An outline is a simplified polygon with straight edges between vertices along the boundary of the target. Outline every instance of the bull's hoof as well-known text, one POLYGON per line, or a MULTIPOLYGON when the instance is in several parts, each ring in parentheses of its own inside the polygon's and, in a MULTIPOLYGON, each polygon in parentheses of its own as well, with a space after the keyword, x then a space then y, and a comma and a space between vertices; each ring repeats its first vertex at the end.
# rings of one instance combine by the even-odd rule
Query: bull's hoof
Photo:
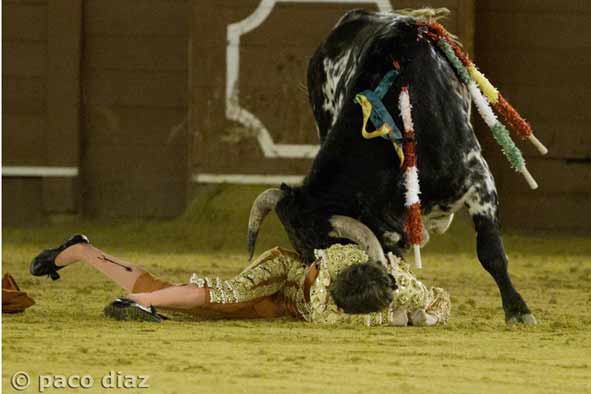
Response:
POLYGON ((516 324, 535 325, 537 324, 537 321, 533 314, 529 313, 525 314, 523 314, 515 315, 507 319, 506 322, 508 326, 511 326, 516 324))

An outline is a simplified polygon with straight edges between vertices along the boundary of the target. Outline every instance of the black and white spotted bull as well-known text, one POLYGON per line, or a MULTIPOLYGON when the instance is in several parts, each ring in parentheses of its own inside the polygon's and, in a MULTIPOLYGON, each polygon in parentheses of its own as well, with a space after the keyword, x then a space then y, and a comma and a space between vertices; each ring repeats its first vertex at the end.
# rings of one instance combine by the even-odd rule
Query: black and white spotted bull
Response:
POLYGON ((473 220, 477 236, 477 255, 482 265, 493 277, 499 288, 507 322, 532 324, 536 322, 524 300, 512 284, 508 270, 508 263, 499 229, 498 212, 499 201, 493 177, 484 158, 470 121, 471 102, 468 92, 440 50, 429 39, 423 39, 415 17, 355 10, 344 15, 310 60, 308 70, 308 92, 322 145, 303 184, 297 187, 282 185, 280 189, 269 189, 258 197, 253 206, 249 223, 249 250, 252 256, 260 224, 267 213, 274 209, 295 248, 308 263, 314 260, 313 251, 347 239, 365 245, 372 260, 384 260, 384 251, 399 254, 408 244, 403 227, 405 217, 403 176, 399 161, 390 142, 379 138, 368 140, 361 137, 362 117, 360 108, 354 101, 355 95, 367 89, 374 89, 396 60, 400 65, 400 75, 382 101, 399 126, 403 123, 396 105, 402 84, 409 86, 416 137, 416 145, 424 225, 427 232, 442 233, 448 228, 455 212, 466 206, 473 220))

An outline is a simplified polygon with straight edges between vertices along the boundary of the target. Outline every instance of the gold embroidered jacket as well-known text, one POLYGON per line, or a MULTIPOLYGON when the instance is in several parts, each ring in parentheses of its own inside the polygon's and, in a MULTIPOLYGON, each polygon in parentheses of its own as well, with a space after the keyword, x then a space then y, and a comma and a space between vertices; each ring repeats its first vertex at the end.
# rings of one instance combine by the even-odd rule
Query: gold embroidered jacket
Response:
POLYGON ((365 263, 369 257, 357 245, 342 245, 336 244, 327 249, 315 251, 319 270, 318 275, 310 289, 310 302, 306 303, 304 295, 304 282, 307 271, 306 267, 298 258, 298 254, 279 248, 274 248, 264 253, 237 276, 229 280, 218 278, 201 277, 194 273, 189 281, 199 287, 209 287, 211 303, 238 303, 273 295, 295 310, 295 315, 310 322, 321 324, 351 324, 371 326, 380 325, 405 325, 409 322, 416 325, 429 325, 446 322, 449 316, 450 308, 449 295, 443 289, 435 288, 429 289, 412 274, 407 264, 389 254, 388 272, 394 276, 398 287, 393 294, 393 301, 389 307, 382 311, 368 314, 346 314, 336 306, 329 292, 330 284, 343 269, 353 264, 365 263))

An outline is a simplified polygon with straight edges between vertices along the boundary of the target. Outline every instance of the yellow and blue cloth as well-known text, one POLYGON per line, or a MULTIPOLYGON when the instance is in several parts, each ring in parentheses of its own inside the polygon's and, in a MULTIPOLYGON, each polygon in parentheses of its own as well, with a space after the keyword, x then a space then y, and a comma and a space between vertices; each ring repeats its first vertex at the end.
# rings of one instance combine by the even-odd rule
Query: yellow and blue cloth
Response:
POLYGON ((394 69, 386 73, 378 85, 375 90, 366 90, 356 95, 354 101, 362 107, 363 115, 362 136, 367 139, 371 139, 381 137, 391 141, 400 160, 400 166, 404 161, 404 155, 402 147, 403 138, 402 133, 396 124, 393 118, 382 101, 399 74, 398 70, 394 69), (370 132, 367 131, 367 124, 369 120, 373 125, 376 131, 370 132))

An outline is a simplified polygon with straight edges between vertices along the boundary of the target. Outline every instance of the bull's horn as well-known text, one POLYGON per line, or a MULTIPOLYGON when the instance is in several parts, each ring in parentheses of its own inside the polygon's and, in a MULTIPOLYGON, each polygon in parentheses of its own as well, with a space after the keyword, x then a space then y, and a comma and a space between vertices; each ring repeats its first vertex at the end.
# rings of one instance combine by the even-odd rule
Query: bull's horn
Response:
POLYGON ((386 265, 386 259, 381 245, 374 233, 364 224, 357 220, 347 216, 334 215, 329 219, 333 229, 329 234, 331 237, 347 239, 354 242, 364 249, 368 255, 371 261, 378 261, 386 265))
POLYGON ((269 212, 274 209, 276 205, 283 196, 284 192, 276 188, 268 189, 259 195, 255 200, 252 206, 250 213, 248 227, 248 246, 249 260, 251 260, 253 256, 256 242, 260 226, 269 212))

